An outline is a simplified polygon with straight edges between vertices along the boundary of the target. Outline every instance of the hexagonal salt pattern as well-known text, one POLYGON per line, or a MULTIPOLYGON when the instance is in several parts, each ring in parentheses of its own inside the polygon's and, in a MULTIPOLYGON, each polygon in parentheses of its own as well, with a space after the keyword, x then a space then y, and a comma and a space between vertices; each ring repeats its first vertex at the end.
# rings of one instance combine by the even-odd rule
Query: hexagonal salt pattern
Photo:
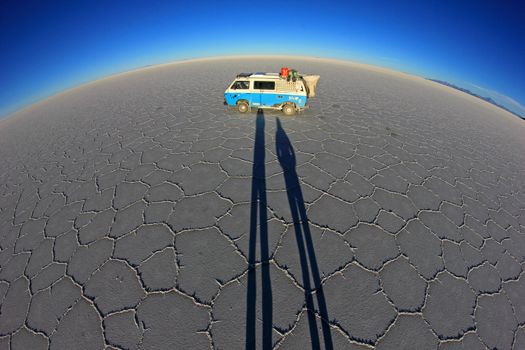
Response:
POLYGON ((525 281, 522 275, 525 262, 525 123, 479 100, 421 79, 362 66, 319 59, 280 58, 215 59, 154 67, 105 79, 64 93, 22 111, 0 123, 0 349, 234 349, 253 348, 304 349, 520 349, 525 347, 525 281), (222 92, 238 71, 275 71, 282 65, 321 75, 317 96, 310 101, 310 110, 288 118, 273 110, 242 115, 223 106, 222 92))

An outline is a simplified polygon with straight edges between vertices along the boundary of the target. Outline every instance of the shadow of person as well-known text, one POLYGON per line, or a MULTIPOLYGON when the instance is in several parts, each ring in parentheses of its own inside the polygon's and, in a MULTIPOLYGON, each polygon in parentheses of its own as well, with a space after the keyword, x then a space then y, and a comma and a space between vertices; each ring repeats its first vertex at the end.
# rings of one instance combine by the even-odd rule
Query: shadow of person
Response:
POLYGON ((321 319, 321 325, 323 336, 325 349, 333 349, 330 327, 328 323, 329 319, 322 285, 311 234, 303 196, 298 176, 296 172, 296 161, 294 149, 286 133, 283 128, 279 118, 275 118, 277 126, 275 139, 277 156, 284 173, 287 195, 295 231, 301 265, 303 284, 305 291, 305 295, 312 349, 320 349, 321 345, 318 330, 312 293, 315 291, 321 319), (310 274, 310 269, 313 281, 313 287, 310 282, 310 274))
POLYGON ((253 159, 250 215, 248 259, 249 267, 247 279, 247 291, 245 349, 256 349, 256 309, 257 288, 256 273, 257 223, 259 218, 260 240, 260 257, 262 301, 262 333, 261 337, 262 349, 272 349, 272 319, 273 315, 272 300, 272 289, 270 277, 270 268, 269 261, 270 257, 268 237, 268 227, 266 185, 265 170, 265 120, 263 111, 259 108, 256 118, 256 124, 253 159))

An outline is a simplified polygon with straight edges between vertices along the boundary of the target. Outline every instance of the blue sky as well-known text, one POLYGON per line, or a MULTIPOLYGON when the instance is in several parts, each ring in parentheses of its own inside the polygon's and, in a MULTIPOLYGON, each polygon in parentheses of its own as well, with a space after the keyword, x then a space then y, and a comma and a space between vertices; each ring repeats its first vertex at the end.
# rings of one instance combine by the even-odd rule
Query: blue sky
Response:
POLYGON ((519 1, 448 1, 294 1, 282 2, 273 0, 254 2, 233 0, 225 1, 72 1, 56 0, 52 1, 4 1, 0 6, 0 118, 36 101, 73 86, 111 74, 147 65, 194 57, 243 54, 285 54, 329 57, 352 60, 386 67, 422 76, 446 80, 492 98, 525 116, 525 6, 519 1))

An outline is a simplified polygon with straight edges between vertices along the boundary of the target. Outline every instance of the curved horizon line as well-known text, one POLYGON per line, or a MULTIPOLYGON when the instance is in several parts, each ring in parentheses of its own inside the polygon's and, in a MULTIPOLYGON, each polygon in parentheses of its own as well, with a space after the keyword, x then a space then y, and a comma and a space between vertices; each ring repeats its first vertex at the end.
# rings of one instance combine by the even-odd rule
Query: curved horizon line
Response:
MULTIPOLYGON (((144 70, 159 68, 172 65, 210 60, 251 58, 255 57, 266 58, 283 58, 306 59, 313 59, 334 61, 334 63, 346 63, 363 66, 362 68, 368 67, 393 72, 409 75, 409 73, 398 71, 380 66, 373 65, 361 62, 331 57, 297 55, 275 54, 242 54, 238 55, 224 55, 202 56, 172 60, 166 62, 133 67, 89 80, 80 82, 74 85, 65 87, 28 103, 13 111, 9 112, 2 116, 0 114, 0 123, 13 117, 13 116, 48 100, 76 89, 85 87, 89 85, 128 74, 137 73, 144 70)), ((420 76, 413 75, 415 78, 420 76)))
POLYGON ((239 55, 224 55, 204 56, 174 60, 166 62, 136 67, 116 72, 105 76, 82 82, 80 82, 76 85, 67 87, 49 95, 23 106, 18 109, 0 117, 0 125, 14 118, 17 114, 25 112, 49 100, 88 86, 110 79, 120 77, 125 75, 138 73, 147 70, 161 68, 173 65, 203 61, 208 61, 226 59, 265 58, 280 58, 318 60, 333 63, 345 64, 368 70, 387 74, 411 80, 416 80, 461 96, 471 98, 504 112, 511 113, 490 103, 458 90, 432 81, 422 76, 376 65, 345 59, 330 57, 297 55, 275 54, 243 54, 239 55))

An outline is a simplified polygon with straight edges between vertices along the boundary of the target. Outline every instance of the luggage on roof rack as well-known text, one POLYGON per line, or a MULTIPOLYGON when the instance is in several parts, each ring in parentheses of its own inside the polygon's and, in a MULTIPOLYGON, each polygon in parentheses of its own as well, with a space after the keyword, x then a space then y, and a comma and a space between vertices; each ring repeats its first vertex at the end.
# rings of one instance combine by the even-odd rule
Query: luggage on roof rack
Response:
POLYGON ((254 73, 240 73, 236 76, 239 77, 248 77, 252 75, 254 73))
POLYGON ((293 69, 289 69, 288 73, 286 77, 287 81, 293 80, 291 81, 296 82, 299 78, 299 74, 297 70, 293 69))

